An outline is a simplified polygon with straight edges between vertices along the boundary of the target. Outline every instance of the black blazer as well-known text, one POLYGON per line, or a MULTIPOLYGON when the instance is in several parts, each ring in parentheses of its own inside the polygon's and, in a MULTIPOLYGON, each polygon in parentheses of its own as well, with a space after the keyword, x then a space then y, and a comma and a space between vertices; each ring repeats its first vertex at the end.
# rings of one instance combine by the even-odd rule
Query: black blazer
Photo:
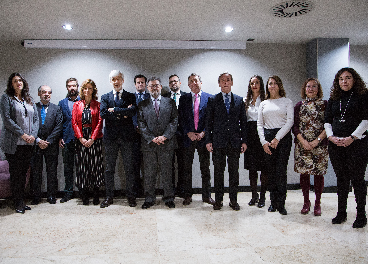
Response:
POLYGON ((206 137, 205 139, 206 143, 212 143, 214 148, 225 148, 229 142, 233 148, 239 148, 239 152, 242 143, 246 143, 246 123, 247 121, 245 107, 242 97, 236 95, 231 92, 231 100, 229 114, 227 112, 222 93, 218 93, 215 97, 209 99, 207 105, 206 132, 206 137))
POLYGON ((39 128, 38 132, 37 137, 41 139, 49 142, 51 144, 45 150, 52 149, 58 149, 58 142, 61 136, 63 129, 63 115, 60 106, 50 103, 47 109, 47 112, 43 126, 42 123, 41 113, 42 105, 39 101, 36 105, 38 113, 39 119, 39 128))
POLYGON ((134 94, 126 91, 122 90, 122 94, 119 101, 115 106, 114 96, 113 91, 110 92, 101 96, 100 115, 102 119, 105 119, 104 136, 104 140, 112 140, 121 139, 125 141, 134 141, 135 135, 135 129, 133 123, 133 117, 137 111, 136 99, 134 94), (114 108, 114 112, 109 112, 108 109, 110 108, 114 108), (129 104, 132 106, 128 108, 129 104))

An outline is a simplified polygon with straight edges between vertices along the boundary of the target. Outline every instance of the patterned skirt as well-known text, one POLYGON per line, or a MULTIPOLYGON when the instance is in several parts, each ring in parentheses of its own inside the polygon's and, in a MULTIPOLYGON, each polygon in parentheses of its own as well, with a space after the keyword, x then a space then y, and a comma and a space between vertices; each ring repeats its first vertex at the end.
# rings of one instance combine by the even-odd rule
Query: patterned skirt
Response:
MULTIPOLYGON (((90 148, 85 147, 76 139, 76 155, 75 153, 76 161, 76 185, 80 191, 80 189, 91 189, 105 185, 104 178, 103 156, 102 153, 102 139, 96 139, 90 148)), ((89 131, 83 131, 83 135, 88 134, 89 131)), ((88 136, 84 138, 89 138, 88 136)), ((82 129, 85 130, 85 128, 82 129)))
POLYGON ((295 144, 294 159, 294 171, 298 173, 304 174, 317 175, 322 175, 326 174, 327 170, 328 162, 328 151, 327 146, 319 146, 309 151, 304 149, 301 143, 299 141, 295 144))

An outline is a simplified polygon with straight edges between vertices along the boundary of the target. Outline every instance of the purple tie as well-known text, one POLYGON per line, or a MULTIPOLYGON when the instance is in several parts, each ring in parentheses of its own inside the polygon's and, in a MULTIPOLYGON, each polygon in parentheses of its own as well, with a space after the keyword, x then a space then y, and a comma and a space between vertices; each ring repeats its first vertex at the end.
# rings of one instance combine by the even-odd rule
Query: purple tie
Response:
POLYGON ((195 130, 199 129, 198 128, 199 116, 199 105, 198 94, 195 94, 194 109, 194 118, 195 130))
POLYGON ((157 101, 157 99, 154 99, 155 103, 154 106, 157 118, 159 117, 159 107, 157 101))

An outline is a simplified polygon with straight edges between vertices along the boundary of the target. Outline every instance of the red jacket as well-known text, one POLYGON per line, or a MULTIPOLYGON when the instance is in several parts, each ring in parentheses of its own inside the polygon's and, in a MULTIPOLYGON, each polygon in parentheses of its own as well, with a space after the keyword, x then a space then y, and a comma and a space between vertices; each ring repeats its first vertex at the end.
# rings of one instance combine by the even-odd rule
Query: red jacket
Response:
MULTIPOLYGON (((103 121, 101 117, 100 116, 100 104, 99 102, 95 100, 91 100, 90 104, 90 108, 92 117, 92 133, 91 138, 95 140, 103 137, 102 129, 103 127, 103 121)), ((75 135, 76 139, 83 137, 82 126, 82 115, 85 105, 85 100, 82 100, 75 102, 73 106, 72 117, 72 125, 75 135)))

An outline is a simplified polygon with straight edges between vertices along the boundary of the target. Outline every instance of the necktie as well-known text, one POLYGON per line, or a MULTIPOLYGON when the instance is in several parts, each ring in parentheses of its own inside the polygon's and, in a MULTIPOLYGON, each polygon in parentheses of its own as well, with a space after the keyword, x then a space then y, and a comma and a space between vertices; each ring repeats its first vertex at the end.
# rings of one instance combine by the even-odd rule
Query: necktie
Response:
POLYGON ((198 94, 195 94, 194 109, 194 119, 195 129, 196 131, 198 127, 199 117, 199 105, 198 94))
POLYGON ((157 118, 159 117, 159 107, 157 101, 157 99, 154 99, 155 103, 154 106, 157 118))
POLYGON ((229 114, 230 104, 229 98, 229 94, 226 94, 225 97, 225 106, 228 114, 229 114))
POLYGON ((143 99, 143 93, 139 93, 138 96, 138 103, 140 103, 143 99))
POLYGON ((119 93, 121 92, 116 92, 115 103, 116 105, 118 103, 119 99, 119 93))
POLYGON ((176 103, 176 94, 175 92, 173 98, 176 103))
POLYGON ((42 105, 41 113, 42 125, 44 124, 46 115, 46 106, 44 105, 42 105))

